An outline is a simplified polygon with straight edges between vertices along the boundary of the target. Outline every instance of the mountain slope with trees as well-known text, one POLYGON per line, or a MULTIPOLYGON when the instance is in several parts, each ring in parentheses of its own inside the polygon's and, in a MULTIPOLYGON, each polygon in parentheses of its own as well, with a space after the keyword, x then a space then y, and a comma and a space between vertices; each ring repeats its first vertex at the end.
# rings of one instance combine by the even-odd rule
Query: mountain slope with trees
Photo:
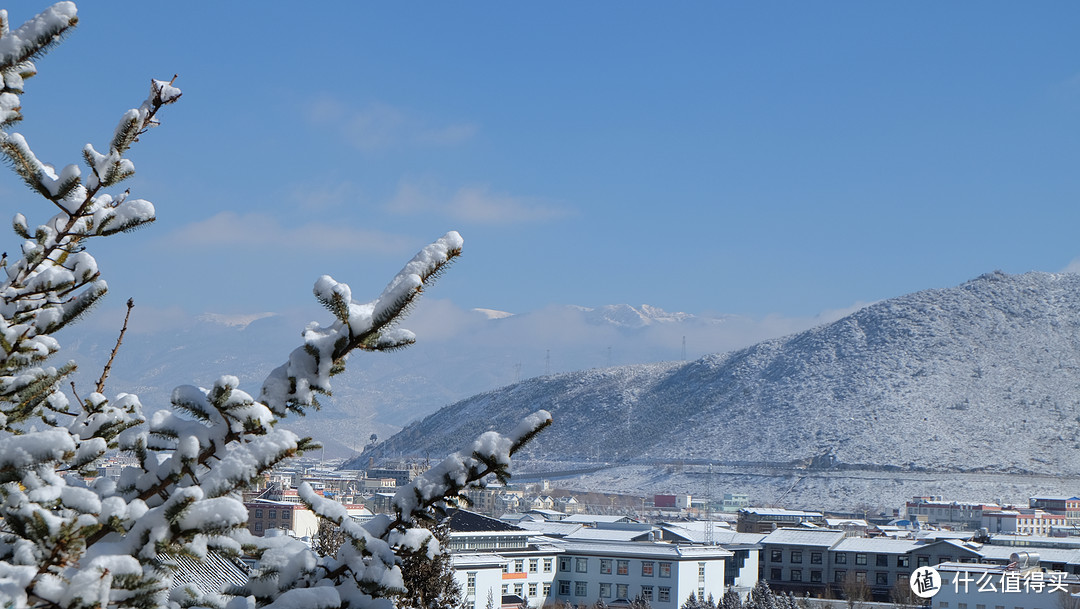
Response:
POLYGON ((815 469, 863 468, 902 471, 1080 473, 1080 275, 1035 273, 1012 276, 995 271, 954 288, 928 290, 877 303, 827 325, 725 354, 710 355, 691 362, 608 368, 536 378, 450 405, 367 452, 361 459, 399 454, 436 454, 487 427, 501 427, 537 407, 551 411, 557 423, 530 451, 535 460, 638 462, 677 460, 768 464, 815 469))

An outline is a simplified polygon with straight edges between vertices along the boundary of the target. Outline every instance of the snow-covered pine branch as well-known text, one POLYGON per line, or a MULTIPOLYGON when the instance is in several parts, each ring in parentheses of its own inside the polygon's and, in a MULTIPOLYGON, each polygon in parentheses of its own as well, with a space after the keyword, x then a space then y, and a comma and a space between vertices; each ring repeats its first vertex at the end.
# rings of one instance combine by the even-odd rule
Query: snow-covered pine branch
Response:
MULTIPOLYGON (((301 496, 319 515, 341 525, 347 541, 334 557, 319 557, 295 539, 255 537, 248 533, 241 491, 272 466, 316 444, 276 425, 280 417, 318 405, 314 394, 330 392, 330 377, 342 371, 351 351, 381 351, 408 346, 416 337, 397 326, 425 287, 461 253, 462 237, 453 231, 420 251, 372 302, 356 303, 348 286, 327 276, 316 281, 315 295, 336 318, 330 325, 311 324, 303 333, 304 343, 264 382, 259 401, 240 389, 237 378, 224 374, 209 389, 183 385, 172 392, 172 408, 147 418, 137 395, 119 392, 110 401, 100 384, 83 399, 68 400, 59 383, 76 365, 46 366, 60 346, 52 335, 84 313, 108 291, 94 258, 86 250, 95 237, 110 236, 154 221, 155 210, 150 202, 104 191, 133 174, 135 165, 124 155, 143 133, 157 124, 157 112, 182 95, 171 81, 154 80, 145 102, 123 114, 104 153, 88 144, 81 150, 89 174, 70 164, 59 170, 38 158, 22 134, 0 130, 0 153, 29 187, 46 200, 53 217, 34 227, 24 214, 15 214, 11 226, 22 241, 18 257, 0 259, 0 520, 0 607, 67 609, 122 607, 312 607, 387 608, 405 593, 400 571, 402 553, 433 556, 439 547, 419 524, 431 519, 440 505, 491 475, 505 481, 513 454, 551 421, 547 412, 534 413, 507 437, 491 431, 402 490, 395 500, 396 517, 382 517, 363 527, 353 524, 341 507, 304 488, 301 496), (247 554, 260 559, 260 570, 247 586, 218 594, 171 585, 179 557, 205 559, 212 552, 221 555, 247 554), (124 469, 118 482, 91 476, 110 449, 131 453, 138 465, 124 469)), ((12 33, 0 10, 0 129, 18 120, 24 79, 37 72, 32 62, 77 22, 75 4, 61 1, 12 33)))

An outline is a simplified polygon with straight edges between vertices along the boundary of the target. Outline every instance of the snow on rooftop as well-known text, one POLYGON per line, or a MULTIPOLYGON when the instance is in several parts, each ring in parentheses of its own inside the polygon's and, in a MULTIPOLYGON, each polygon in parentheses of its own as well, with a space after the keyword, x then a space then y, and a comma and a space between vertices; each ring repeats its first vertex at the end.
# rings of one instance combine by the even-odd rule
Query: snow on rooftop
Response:
POLYGON ((846 536, 845 532, 836 530, 824 529, 781 528, 771 532, 761 542, 765 544, 775 543, 779 544, 812 545, 830 547, 838 542, 846 536))

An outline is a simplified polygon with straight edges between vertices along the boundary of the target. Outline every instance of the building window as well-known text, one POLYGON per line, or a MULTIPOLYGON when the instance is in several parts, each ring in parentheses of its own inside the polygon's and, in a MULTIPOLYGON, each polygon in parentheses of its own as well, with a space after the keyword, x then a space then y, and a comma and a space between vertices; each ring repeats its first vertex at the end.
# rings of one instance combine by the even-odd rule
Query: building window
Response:
MULTIPOLYGON (((629 569, 629 560, 617 560, 617 575, 628 575, 629 569)), ((624 598, 623 596, 619 598, 624 598)))
POLYGON ((612 563, 612 559, 600 559, 600 574, 611 574, 612 563))
POLYGON ((792 569, 790 573, 790 580, 796 582, 801 582, 802 578, 801 569, 792 569))
POLYGON ((575 581, 575 591, 574 595, 581 597, 587 595, 587 582, 583 581, 575 581))
POLYGON ((952 561, 952 556, 939 556, 938 559, 938 564, 939 564, 952 561))
POLYGON ((644 585, 640 588, 642 589, 641 596, 643 600, 649 601, 653 600, 653 586, 646 586, 644 585))
POLYGON ((818 570, 812 570, 810 573, 810 581, 813 583, 822 583, 822 571, 818 570))
POLYGON ((772 568, 770 572, 770 580, 777 581, 777 582, 782 579, 782 570, 779 568, 772 568))
POLYGON ((876 572, 875 577, 875 585, 884 586, 888 585, 888 572, 876 572))
POLYGON ((272 519, 276 519, 277 515, 275 510, 268 510, 268 518, 272 519))
POLYGON ((812 552, 810 555, 810 564, 822 564, 822 552, 812 552))
POLYGON ((467 585, 466 594, 470 596, 475 596, 476 580, 477 572, 467 572, 467 585))
POLYGON ((888 567, 888 555, 878 554, 876 557, 876 566, 881 567, 888 567))
POLYGON ((576 558, 576 572, 583 573, 587 572, 587 558, 578 557, 580 558, 576 558))
POLYGON ((671 562, 659 562, 659 577, 671 577, 671 562))
POLYGON ((600 594, 599 594, 601 598, 611 598, 611 583, 600 583, 600 594))
POLYGON ((543 558, 543 571, 546 573, 550 573, 552 570, 553 562, 553 558, 543 558))
POLYGON ((519 583, 514 585, 514 593, 519 597, 523 596, 524 590, 524 585, 519 583))
POLYGON ((544 583, 542 588, 543 592, 544 597, 550 597, 551 595, 551 583, 547 582, 549 583, 544 583))
POLYGON ((571 571, 571 561, 569 557, 560 557, 559 562, 560 562, 559 569, 560 572, 567 572, 571 571))
POLYGON ((802 563, 802 551, 791 551, 791 563, 802 563))
POLYGON ((524 572, 524 559, 517 559, 514 563, 514 573, 520 573, 524 572))
POLYGON ((262 516, 262 509, 256 509, 255 512, 255 517, 257 518, 261 518, 262 516))
POLYGON ((509 594, 509 585, 504 583, 501 587, 501 594, 505 595, 509 594))
POLYGON ((654 563, 650 561, 643 561, 642 564, 642 573, 641 571, 643 577, 652 577, 654 574, 654 563))
POLYGON ((706 573, 706 563, 702 562, 698 562, 698 578, 699 582, 704 582, 706 573))
POLYGON ((505 573, 509 573, 509 563, 504 563, 502 566, 502 572, 505 573))
POLYGON ((256 522, 255 525, 255 532, 260 534, 263 530, 263 526, 262 522, 256 522))
POLYGON ((564 596, 570 594, 570 581, 566 580, 559 580, 559 594, 564 596))
POLYGON ((917 558, 917 567, 929 566, 929 556, 923 555, 919 555, 915 558, 917 558))
POLYGON ((539 571, 539 559, 529 559, 529 573, 535 573, 539 571))
POLYGON ((616 599, 628 599, 628 584, 616 584, 616 599))
POLYGON ((896 566, 900 568, 909 568, 909 561, 910 557, 905 555, 897 557, 897 562, 896 566))
POLYGON ((529 583, 529 597, 534 599, 537 595, 538 587, 537 583, 529 583))
POLYGON ((866 554, 857 553, 855 556, 855 565, 867 565, 867 559, 866 554))
POLYGON ((835 564, 847 564, 847 557, 846 553, 837 553, 835 556, 835 564))
POLYGON ((846 571, 840 570, 834 572, 834 579, 835 583, 844 583, 846 580, 846 571))
POLYGON ((775 549, 770 551, 770 562, 782 562, 783 558, 782 550, 777 550, 775 549))
POLYGON ((857 571, 855 574, 855 581, 858 583, 862 583, 866 582, 866 575, 867 575, 865 571, 857 571))
POLYGON ((666 586, 660 586, 658 589, 658 602, 670 602, 671 598, 671 588, 666 586))

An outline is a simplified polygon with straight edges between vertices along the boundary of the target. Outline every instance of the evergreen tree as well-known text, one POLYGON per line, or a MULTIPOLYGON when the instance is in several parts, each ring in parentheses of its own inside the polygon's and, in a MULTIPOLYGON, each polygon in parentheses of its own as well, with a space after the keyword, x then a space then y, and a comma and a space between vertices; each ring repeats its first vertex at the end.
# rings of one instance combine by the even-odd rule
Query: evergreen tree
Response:
POLYGON ((742 609, 743 605, 740 595, 733 588, 727 588, 718 605, 719 609, 742 609))
POLYGON ((107 292, 98 265, 88 250, 96 238, 113 236, 154 221, 154 205, 114 188, 135 171, 126 153, 158 120, 159 111, 182 96, 172 81, 152 81, 149 96, 140 106, 123 114, 105 149, 83 147, 84 170, 73 164, 59 169, 38 159, 23 135, 8 130, 20 117, 24 81, 36 73, 34 62, 78 22, 74 4, 61 1, 14 31, 0 10, 0 151, 31 190, 45 199, 53 216, 33 225, 24 214, 15 214, 12 228, 22 240, 16 256, 0 258, 0 576, 0 604, 6 608, 223 607, 234 609, 262 606, 388 608, 406 593, 402 556, 436 560, 441 546, 421 524, 432 521, 437 506, 490 476, 506 481, 512 455, 550 422, 550 414, 539 410, 506 436, 490 431, 398 492, 392 513, 359 526, 336 504, 303 485, 299 496, 317 515, 339 526, 344 540, 332 554, 320 557, 299 541, 286 537, 261 538, 249 535, 240 492, 273 465, 318 445, 276 425, 281 418, 318 407, 317 394, 331 392, 331 377, 343 371, 350 352, 391 350, 412 344, 415 335, 397 326, 425 287, 461 253, 462 239, 453 231, 419 252, 371 303, 355 302, 350 287, 325 275, 315 283, 315 296, 335 318, 329 325, 311 325, 303 332, 303 343, 264 382, 257 398, 241 390, 236 376, 223 375, 209 388, 181 386, 172 393, 172 409, 147 417, 137 395, 121 392, 105 397, 105 375, 85 397, 64 394, 61 383, 75 365, 48 366, 47 359, 61 348, 53 334, 81 316, 107 292), (177 556, 201 559, 211 552, 256 557, 260 566, 248 585, 209 596, 190 586, 170 591, 177 556), (138 466, 126 468, 117 483, 102 478, 86 483, 108 451, 121 451, 134 456, 138 466))
POLYGON ((702 609, 702 605, 698 600, 695 592, 692 591, 686 600, 679 609, 702 609))
POLYGON ((431 531, 431 536, 439 545, 439 552, 433 557, 429 557, 425 551, 410 551, 403 554, 402 575, 407 592, 400 597, 399 606, 420 609, 456 609, 463 604, 463 595, 460 587, 454 578, 451 555, 448 548, 449 530, 445 524, 434 525, 431 531))
POLYGON ((743 605, 747 609, 780 609, 776 596, 772 591, 764 580, 759 580, 748 596, 747 602, 743 605))

